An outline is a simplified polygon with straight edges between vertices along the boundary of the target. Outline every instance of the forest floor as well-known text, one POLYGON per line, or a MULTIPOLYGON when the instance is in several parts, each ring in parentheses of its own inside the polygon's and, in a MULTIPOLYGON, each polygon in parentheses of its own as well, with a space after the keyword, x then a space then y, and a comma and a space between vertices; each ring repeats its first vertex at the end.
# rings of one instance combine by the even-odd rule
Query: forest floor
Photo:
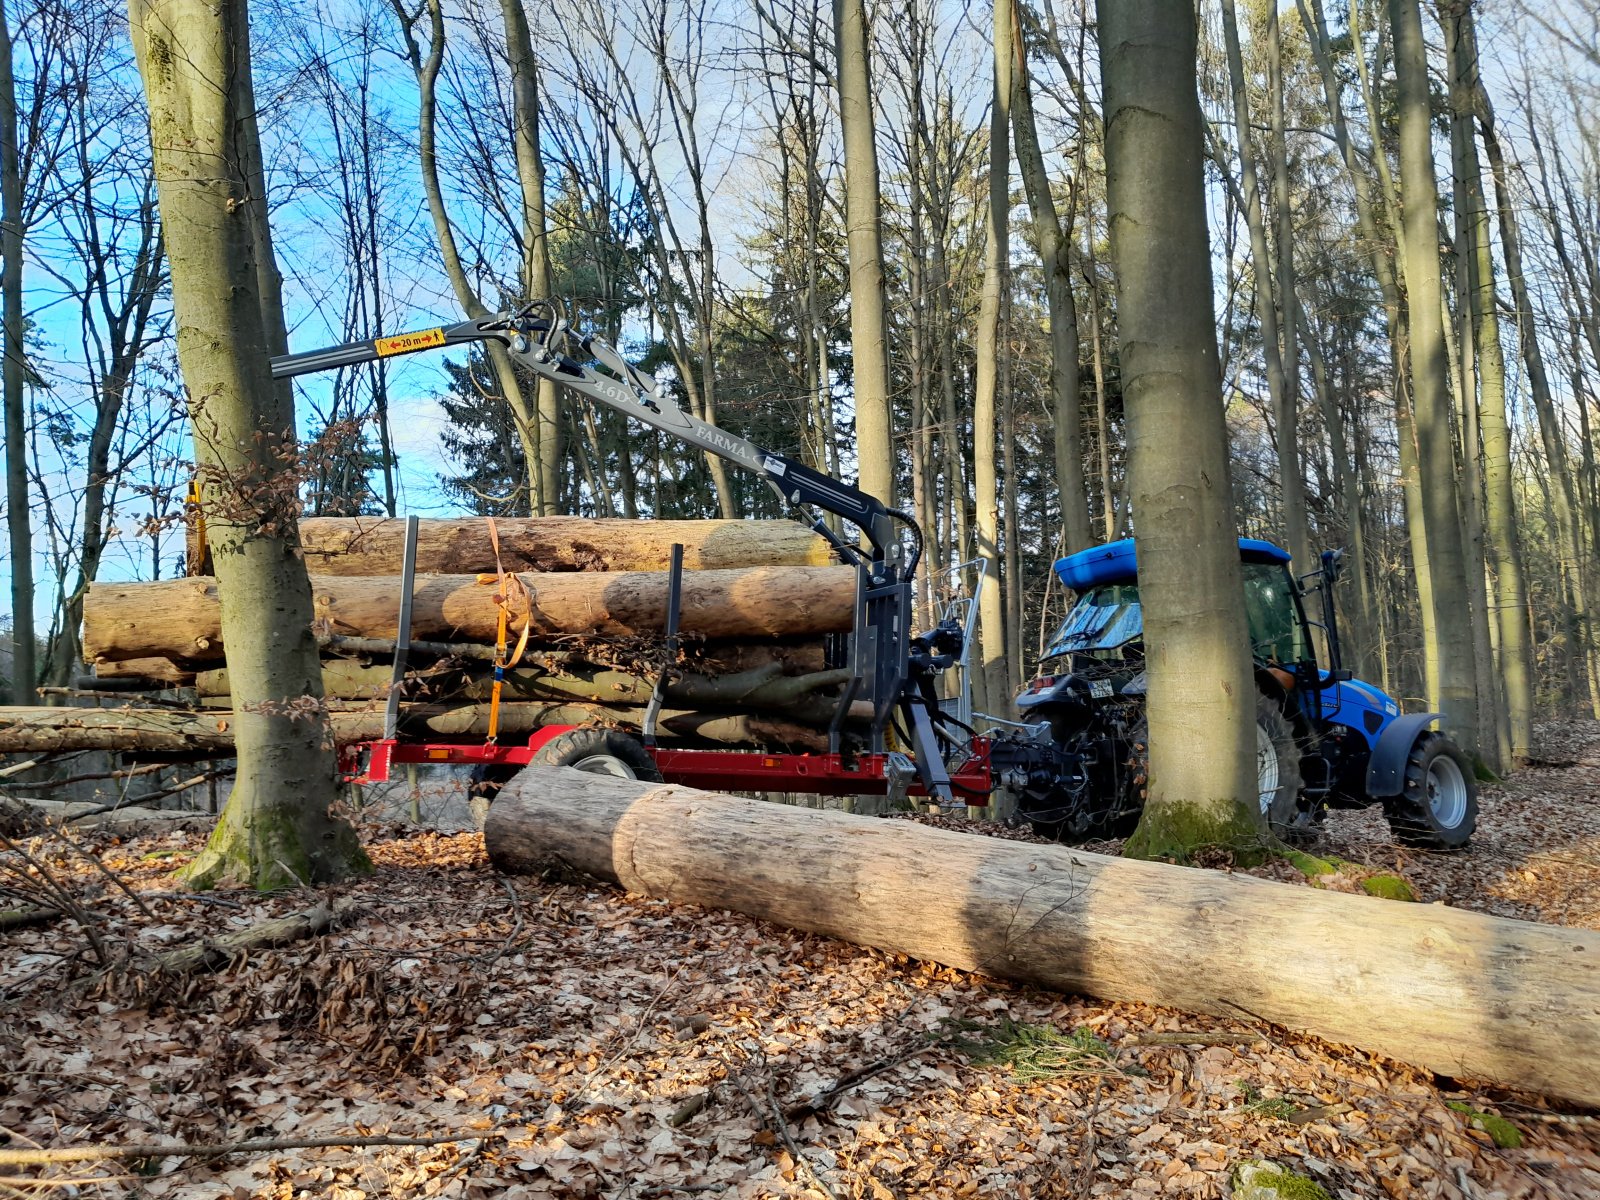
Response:
MULTIPOLYGON (((159 955, 308 908, 307 894, 177 893, 168 873, 199 847, 201 831, 48 833, 12 843, 8 891, 58 887, 47 899, 81 912, 95 939, 74 918, 0 934, 0 1150, 121 1146, 123 1159, 0 1168, 0 1194, 165 1197, 700 1197, 1225 1197, 1239 1165, 1263 1158, 1318 1182, 1330 1197, 1600 1197, 1600 1120, 1526 1095, 1445 1078, 1271 1026, 1044 993, 787 930, 726 912, 681 907, 580 883, 501 877, 488 868, 480 837, 375 826, 364 830, 377 874, 337 890, 339 922, 321 935, 241 954, 211 972, 156 967, 159 955), (339 1143, 178 1157, 149 1152, 176 1143, 221 1147, 257 1140, 339 1143), (387 1137, 437 1144, 351 1146, 354 1139, 387 1137)), ((1380 816, 1335 814, 1319 852, 1401 873, 1424 899, 1512 917, 1600 929, 1600 723, 1543 728, 1539 765, 1483 792, 1478 836, 1464 855, 1423 855, 1391 846, 1380 816)), ((1343 867, 1332 885, 1357 887, 1359 871, 1343 867)))

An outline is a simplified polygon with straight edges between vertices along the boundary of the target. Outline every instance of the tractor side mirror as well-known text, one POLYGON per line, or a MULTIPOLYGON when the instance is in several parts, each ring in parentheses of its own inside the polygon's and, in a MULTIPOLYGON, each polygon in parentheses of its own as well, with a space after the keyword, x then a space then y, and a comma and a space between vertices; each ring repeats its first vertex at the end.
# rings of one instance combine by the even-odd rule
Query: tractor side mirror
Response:
POLYGON ((1322 552, 1321 557, 1322 575, 1330 584, 1336 582, 1342 577, 1345 567, 1345 551, 1341 549, 1330 549, 1322 552))

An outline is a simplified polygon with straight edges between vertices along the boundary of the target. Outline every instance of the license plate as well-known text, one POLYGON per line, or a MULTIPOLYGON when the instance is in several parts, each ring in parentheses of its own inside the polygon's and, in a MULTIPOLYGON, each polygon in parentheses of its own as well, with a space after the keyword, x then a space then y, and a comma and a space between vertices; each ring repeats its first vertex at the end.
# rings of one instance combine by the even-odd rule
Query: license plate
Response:
POLYGON ((1107 699, 1113 697, 1114 691, 1111 681, 1102 679, 1090 681, 1089 688, 1091 697, 1095 699, 1107 699))

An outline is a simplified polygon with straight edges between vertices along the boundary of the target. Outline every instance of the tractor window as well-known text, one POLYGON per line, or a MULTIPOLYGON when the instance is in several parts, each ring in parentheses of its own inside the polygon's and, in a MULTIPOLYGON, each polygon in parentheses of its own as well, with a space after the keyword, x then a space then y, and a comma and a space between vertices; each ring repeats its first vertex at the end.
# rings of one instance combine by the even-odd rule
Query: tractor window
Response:
POLYGON ((1270 662, 1292 664, 1307 657, 1302 627, 1292 594, 1290 577, 1281 563, 1242 563, 1247 616, 1254 657, 1270 662))
POLYGON ((1042 657, 1048 659, 1067 654, 1112 650, 1142 636, 1142 618, 1136 585, 1128 584, 1112 584, 1095 588, 1079 597, 1042 657))

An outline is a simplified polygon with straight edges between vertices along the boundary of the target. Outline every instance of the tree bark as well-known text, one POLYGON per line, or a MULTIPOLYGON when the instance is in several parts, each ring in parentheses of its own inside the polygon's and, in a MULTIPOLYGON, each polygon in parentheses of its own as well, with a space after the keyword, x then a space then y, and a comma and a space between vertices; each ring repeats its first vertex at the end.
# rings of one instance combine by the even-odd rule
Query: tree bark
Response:
POLYGON ((1453 446, 1447 358, 1442 319, 1442 299, 1437 220, 1437 187, 1431 141, 1429 83, 1418 0, 1389 0, 1396 62, 1401 178, 1404 190, 1401 253, 1407 292, 1411 372, 1417 453, 1438 646, 1438 702, 1444 728, 1471 754, 1477 751, 1478 718, 1471 621, 1464 602, 1468 594, 1453 446))
MULTIPOLYGON (((687 573, 683 576, 681 632, 733 639, 848 632, 853 622, 856 572, 851 568, 764 567, 687 573)), ((222 657, 225 638, 248 640, 257 632, 230 624, 227 611, 219 606, 217 582, 206 576, 148 583, 98 583, 91 588, 85 603, 84 653, 93 661, 161 657, 204 662, 222 657)), ((509 603, 513 638, 527 615, 535 643, 562 635, 657 636, 666 627, 667 574, 644 572, 518 575, 532 599, 532 608, 513 598, 509 603)), ((493 575, 419 575, 413 594, 412 635, 418 639, 494 643, 499 615, 493 575)), ((397 627, 400 597, 394 577, 317 576, 311 580, 312 604, 301 625, 314 652, 310 631, 371 637, 392 637, 397 627)))
POLYGON ((0 254, 4 260, 0 273, 0 354, 0 392, 3 396, 7 521, 10 561, 12 670, 11 691, 15 699, 32 700, 37 682, 30 494, 27 459, 27 409, 23 301, 23 202, 12 41, 4 1, 0 0, 0 254))
POLYGON ((884 273, 881 240, 881 202, 869 60, 870 43, 864 0, 833 0, 840 116, 845 155, 845 203, 850 286, 851 350, 860 489, 893 507, 895 501, 895 473, 884 273))
POLYGON ((631 892, 710 909, 729 909, 797 929, 1056 991, 1234 1017, 1243 1015, 1459 1077, 1484 1079, 1587 1105, 1600 1104, 1600 1043, 1592 1034, 1600 1012, 1600 933, 1513 921, 1438 906, 1403 904, 1243 877, 1001 840, 555 769, 531 769, 507 785, 490 810, 484 836, 492 862, 504 872, 531 872, 555 862, 617 883, 631 892))
POLYGON ((1019 586, 1019 580, 1001 578, 999 540, 1000 522, 996 444, 1000 421, 998 397, 1000 379, 1001 309, 1008 278, 1009 250, 1010 107, 1013 94, 1012 18, 1007 3, 996 2, 993 27, 994 44, 987 204, 985 210, 984 271, 973 351, 975 356, 973 419, 976 551, 985 564, 985 585, 978 604, 979 659, 976 670, 983 680, 983 704, 996 709, 1010 694, 1003 589, 1019 586))
POLYGON ((1109 228, 1119 287, 1118 309, 1130 483, 1147 651, 1150 783, 1142 819, 1125 852, 1135 856, 1186 858, 1200 844, 1225 844, 1247 854, 1263 837, 1257 801, 1255 699, 1235 525, 1214 318, 1202 162, 1205 141, 1196 85, 1196 15, 1188 0, 1098 0, 1105 98, 1109 228))
MULTIPOLYGON (((825 566, 838 562, 828 544, 805 527, 793 521, 648 520, 561 517, 496 519, 500 564, 506 571, 655 571, 669 568, 673 543, 684 545, 685 571, 783 565, 825 566)), ((307 518, 300 523, 301 545, 310 572, 327 575, 399 575, 402 565, 406 522, 378 517, 307 518)), ((494 571, 497 558, 487 522, 480 518, 421 518, 419 524, 416 568, 417 574, 456 574, 494 571)), ((188 530, 190 555, 198 562, 199 552, 194 527, 188 530)))
POLYGON ((1079 330, 1073 295, 1071 265, 1072 229, 1064 227, 1058 214, 1040 146, 1031 95, 1027 47, 1017 16, 1016 0, 1003 0, 1011 10, 1015 45, 1015 74, 1013 84, 1013 120, 1017 157, 1040 251, 1050 329, 1050 402, 1058 491, 1067 552, 1076 552, 1093 544, 1083 460, 1081 407, 1079 389, 1079 330))
MULTIPOLYGON (((1232 93, 1242 195, 1254 269, 1255 308, 1260 329, 1265 373, 1275 420, 1283 520, 1290 553, 1303 570, 1307 553, 1304 503, 1295 438, 1298 407, 1288 377, 1295 364, 1286 362, 1280 343, 1278 310, 1274 302, 1273 271, 1253 147, 1251 121, 1234 0, 1221 0, 1222 22, 1232 93)), ((1289 297, 1283 294, 1287 311, 1289 297)))
POLYGON ((329 881, 370 867, 351 827, 327 813, 335 794, 333 756, 320 706, 320 673, 305 564, 296 551, 297 477, 283 465, 297 454, 292 390, 270 379, 268 357, 283 346, 282 324, 260 167, 245 0, 130 0, 130 26, 147 100, 161 218, 168 243, 178 346, 223 608, 213 607, 218 640, 226 631, 237 697, 238 781, 207 847, 182 873, 195 888, 230 879, 266 889, 329 881))

